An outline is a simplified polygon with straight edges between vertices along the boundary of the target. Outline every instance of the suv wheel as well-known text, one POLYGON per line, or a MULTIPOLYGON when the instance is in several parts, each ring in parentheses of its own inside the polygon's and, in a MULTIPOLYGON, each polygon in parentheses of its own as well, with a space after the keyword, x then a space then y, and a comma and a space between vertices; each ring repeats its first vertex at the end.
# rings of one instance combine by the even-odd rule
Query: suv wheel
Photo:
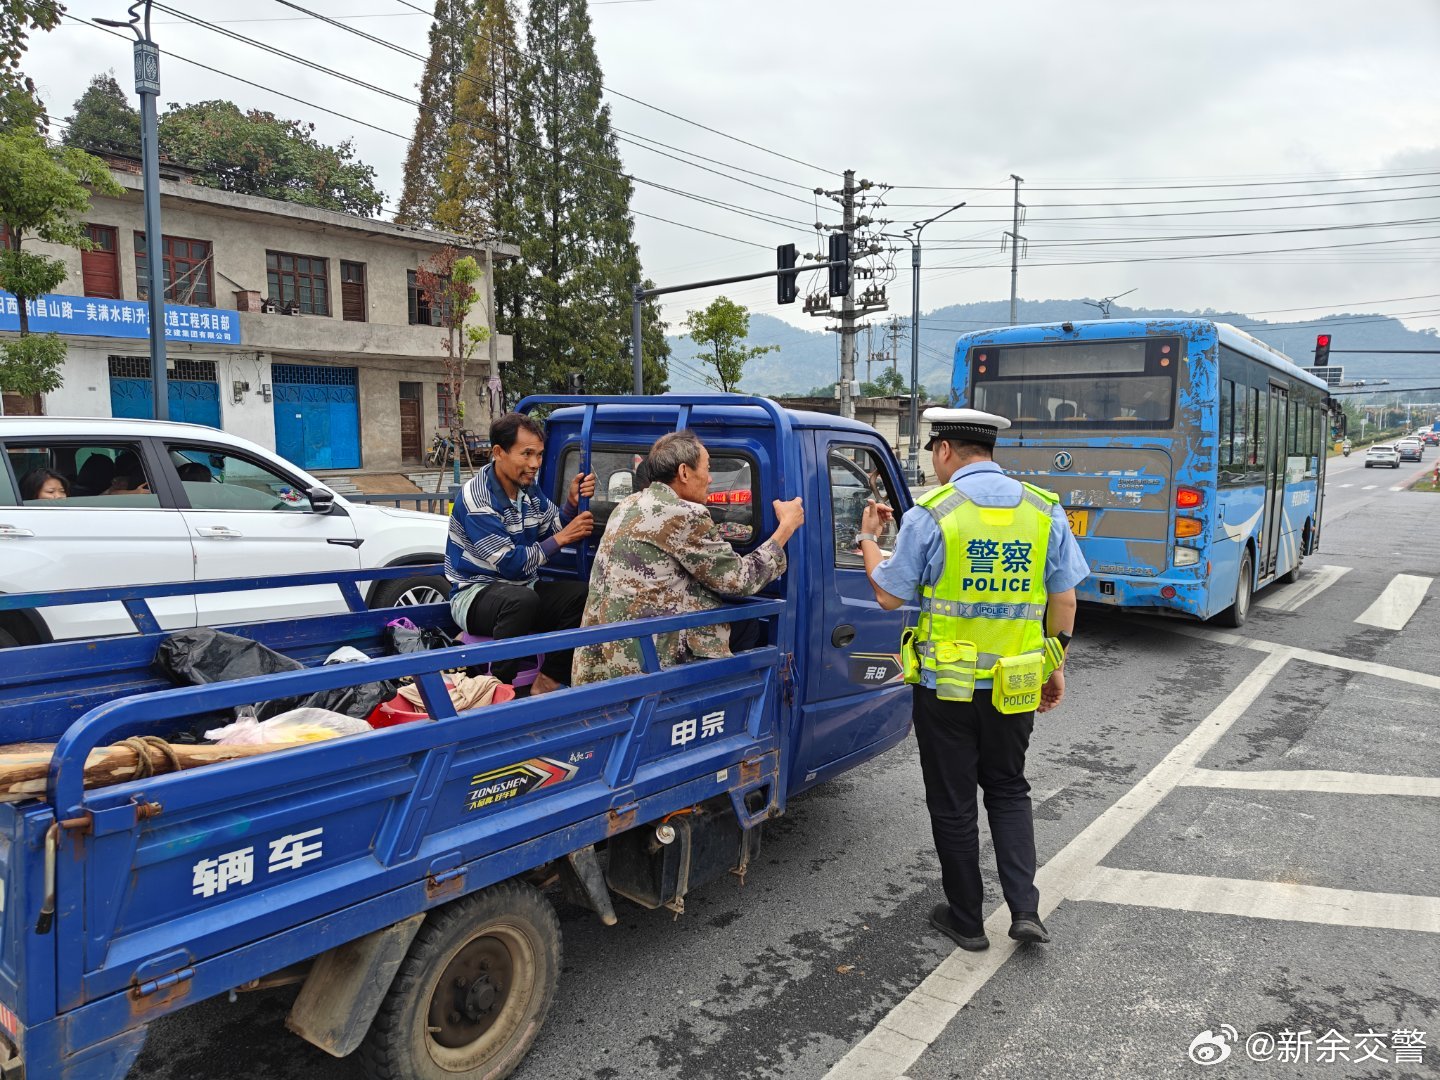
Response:
POLYGON ((451 585, 443 574, 422 573, 415 576, 383 582, 374 591, 370 604, 371 608, 403 607, 446 602, 451 585))

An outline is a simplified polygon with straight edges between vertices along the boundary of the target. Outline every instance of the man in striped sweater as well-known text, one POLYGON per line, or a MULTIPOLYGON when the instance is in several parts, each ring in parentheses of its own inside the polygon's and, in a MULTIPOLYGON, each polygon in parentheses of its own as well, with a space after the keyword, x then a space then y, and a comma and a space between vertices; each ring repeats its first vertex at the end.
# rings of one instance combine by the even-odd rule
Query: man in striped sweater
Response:
MULTIPOLYGON (((528 416, 508 412, 491 424, 492 461, 464 486, 453 507, 446 550, 445 573, 451 584, 451 610, 456 624, 475 635, 506 639, 579 626, 588 594, 585 582, 539 579, 537 571, 563 547, 588 537, 595 527, 590 511, 579 512, 579 498, 593 495, 596 477, 577 475, 570 481, 566 506, 558 509, 536 485, 544 452, 543 428, 528 416)), ((530 693, 539 695, 561 687, 570 679, 572 651, 549 651, 530 693)), ((510 682, 528 659, 495 662, 491 672, 503 682, 510 682)))

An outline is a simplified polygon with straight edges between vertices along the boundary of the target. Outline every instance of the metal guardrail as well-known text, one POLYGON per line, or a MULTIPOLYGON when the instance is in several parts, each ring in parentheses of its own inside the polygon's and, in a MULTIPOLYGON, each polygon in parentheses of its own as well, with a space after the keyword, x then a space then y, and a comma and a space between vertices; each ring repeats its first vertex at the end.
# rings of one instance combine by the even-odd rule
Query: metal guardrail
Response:
POLYGON ((459 494, 459 487, 451 486, 444 492, 413 492, 385 494, 346 494, 342 496, 347 502, 374 505, 380 505, 414 509, 434 514, 446 515, 450 514, 450 505, 459 494))

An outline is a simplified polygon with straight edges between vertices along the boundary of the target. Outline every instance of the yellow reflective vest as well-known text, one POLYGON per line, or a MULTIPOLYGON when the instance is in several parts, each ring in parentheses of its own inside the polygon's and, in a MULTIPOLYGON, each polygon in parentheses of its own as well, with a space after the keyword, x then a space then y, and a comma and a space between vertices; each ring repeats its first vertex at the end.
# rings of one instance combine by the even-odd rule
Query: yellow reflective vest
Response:
POLYGON ((1013 507, 980 506, 950 484, 937 489, 919 500, 941 530, 946 554, 940 581, 921 588, 921 610, 917 626, 906 633, 907 681, 920 683, 923 670, 934 672, 937 694, 942 700, 971 701, 976 679, 993 679, 992 702, 1003 713, 1029 712, 1038 705, 1040 688, 1053 663, 1046 665, 1044 623, 1047 595, 1044 578, 1055 494, 1022 482, 1021 500, 1013 507))

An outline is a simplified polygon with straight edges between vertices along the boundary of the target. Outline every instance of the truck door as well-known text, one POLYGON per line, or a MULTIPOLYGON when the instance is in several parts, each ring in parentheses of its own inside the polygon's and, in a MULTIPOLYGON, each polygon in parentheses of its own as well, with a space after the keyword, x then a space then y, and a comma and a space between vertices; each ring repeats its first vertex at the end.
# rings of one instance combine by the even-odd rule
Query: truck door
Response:
MULTIPOLYGON (((807 492, 806 532, 810 533, 821 579, 812 594, 819 623, 807 649, 806 695, 802 713, 802 730, 792 791, 819 781, 831 767, 904 730, 909 722, 910 694, 902 681, 899 658, 900 635, 911 612, 881 610, 866 576, 857 541, 862 510, 870 497, 889 504, 899 515, 910 505, 893 457, 878 437, 858 433, 817 431, 805 433, 814 440, 815 483, 807 492)), ((879 541, 885 551, 892 546, 896 528, 893 523, 879 541)))

